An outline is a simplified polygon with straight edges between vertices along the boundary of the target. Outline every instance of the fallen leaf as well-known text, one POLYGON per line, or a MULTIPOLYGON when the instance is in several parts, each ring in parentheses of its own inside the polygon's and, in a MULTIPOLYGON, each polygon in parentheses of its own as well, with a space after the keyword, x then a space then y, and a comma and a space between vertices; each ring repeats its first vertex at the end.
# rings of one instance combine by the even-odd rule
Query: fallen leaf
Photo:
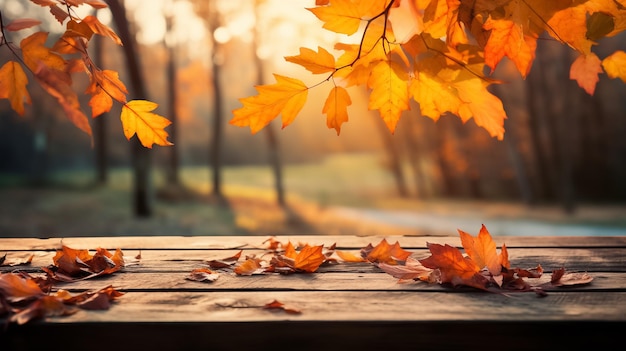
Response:
POLYGON ((219 277, 219 273, 213 271, 207 268, 199 268, 192 270, 192 271, 186 278, 187 280, 203 282, 203 281, 212 282, 216 281, 219 277))
POLYGON ((281 310, 289 314, 299 314, 303 313, 300 310, 292 308, 287 307, 282 303, 277 300, 273 300, 272 302, 268 303, 263 307, 264 309, 277 310, 281 310))
POLYGON ((592 276, 585 272, 566 272, 564 268, 560 268, 552 272, 551 283, 554 286, 562 286, 585 285, 590 283, 594 280, 592 276))
POLYGON ((447 244, 443 245, 428 242, 427 247, 431 252, 431 256, 425 259, 418 260, 424 267, 435 269, 440 272, 440 278, 442 283, 450 283, 454 286, 463 285, 474 287, 481 289, 486 289, 488 282, 487 278, 479 274, 480 268, 471 258, 463 256, 460 250, 447 244))
POLYGON ((262 274, 265 270, 261 264, 261 260, 257 258, 249 258, 237 266, 234 270, 237 275, 243 275, 248 276, 256 274, 262 274))
POLYGON ((417 260, 411 257, 408 257, 404 265, 391 265, 383 262, 378 264, 378 267, 385 272, 398 279, 405 280, 409 279, 420 280, 427 280, 433 270, 424 266, 417 260))

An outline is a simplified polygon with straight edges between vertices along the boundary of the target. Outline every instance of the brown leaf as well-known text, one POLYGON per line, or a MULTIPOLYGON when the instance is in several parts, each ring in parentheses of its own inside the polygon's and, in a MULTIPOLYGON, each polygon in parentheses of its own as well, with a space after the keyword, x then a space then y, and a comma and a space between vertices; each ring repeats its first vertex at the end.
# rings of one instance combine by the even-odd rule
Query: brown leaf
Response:
POLYGON ((583 285, 588 284, 592 282, 593 278, 592 276, 585 272, 566 272, 564 268, 561 268, 554 271, 553 272, 551 280, 551 284, 554 286, 564 286, 583 285))
POLYGON ((238 261, 242 254, 243 250, 240 250, 237 254, 233 255, 233 256, 218 260, 214 260, 206 261, 204 262, 209 265, 209 267, 214 269, 225 268, 231 267, 233 265, 238 261))
POLYGON ((216 281, 219 277, 219 273, 213 271, 207 268, 199 268, 192 270, 192 271, 186 278, 187 280, 203 282, 204 281, 208 282, 212 282, 216 281))
POLYGON ((408 257, 404 265, 391 265, 383 262, 378 264, 378 267, 395 278, 404 280, 406 279, 423 280, 427 280, 432 271, 433 270, 423 266, 419 261, 411 257, 408 257))
POLYGON ((4 273, 0 275, 0 293, 8 302, 16 302, 40 297, 45 294, 35 280, 26 278, 19 274, 15 273, 4 273))
POLYGON ((62 299, 54 296, 43 296, 27 306, 26 308, 22 309, 17 313, 10 317, 10 322, 16 322, 21 325, 35 319, 54 316, 63 316, 72 314, 76 312, 76 310, 64 304, 62 299))

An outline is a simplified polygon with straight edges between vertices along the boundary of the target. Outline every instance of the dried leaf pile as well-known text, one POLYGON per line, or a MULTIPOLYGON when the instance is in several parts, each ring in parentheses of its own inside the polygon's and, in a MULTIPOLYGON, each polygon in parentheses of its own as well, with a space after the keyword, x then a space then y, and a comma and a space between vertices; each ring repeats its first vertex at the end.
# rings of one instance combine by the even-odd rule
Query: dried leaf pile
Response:
MULTIPOLYGON (((214 282, 223 274, 246 276, 269 274, 308 274, 317 272, 320 266, 334 264, 371 264, 400 281, 408 280, 441 285, 445 287, 467 287, 489 292, 533 292, 541 296, 547 296, 544 288, 547 284, 554 287, 587 284, 594 280, 588 273, 567 272, 563 267, 553 271, 550 281, 539 284, 530 283, 531 279, 542 277, 544 271, 540 264, 531 268, 512 267, 506 245, 502 245, 499 250, 484 224, 476 237, 459 230, 463 251, 457 247, 432 243, 427 244, 430 256, 419 259, 410 251, 403 249, 397 241, 391 245, 385 238, 375 245, 370 244, 360 249, 359 255, 346 251, 336 250, 336 246, 282 243, 273 238, 266 240, 266 252, 260 256, 250 255, 242 257, 244 250, 224 259, 203 261, 203 267, 194 268, 185 279, 200 282, 214 282)), ((7 321, 22 324, 38 318, 69 315, 79 310, 108 309, 112 301, 124 294, 110 286, 95 291, 88 291, 74 295, 55 286, 60 283, 77 281, 115 273, 126 266, 123 253, 119 248, 114 253, 99 247, 94 253, 63 246, 55 254, 52 265, 41 268, 43 273, 34 276, 24 272, 0 273, 0 316, 8 316, 7 321)), ((282 311, 291 314, 302 313, 299 309, 287 307, 281 302, 274 300, 259 308, 282 311)), ((6 255, 0 258, 0 265, 7 266, 29 265, 33 257, 7 259, 6 255)))

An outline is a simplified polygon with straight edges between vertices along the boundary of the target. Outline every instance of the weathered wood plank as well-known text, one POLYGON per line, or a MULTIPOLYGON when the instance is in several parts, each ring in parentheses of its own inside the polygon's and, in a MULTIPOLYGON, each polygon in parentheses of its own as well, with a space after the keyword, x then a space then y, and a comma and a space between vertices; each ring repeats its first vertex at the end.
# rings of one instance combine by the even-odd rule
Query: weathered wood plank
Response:
POLYGON ((447 320, 515 322, 524 321, 615 321, 626 322, 626 292, 581 292, 577 293, 555 292, 544 298, 531 294, 520 294, 513 296, 475 292, 460 293, 391 291, 383 293, 376 291, 349 292, 343 291, 282 291, 168 292, 128 292, 108 310, 100 312, 84 311, 62 318, 48 319, 48 324, 86 322, 92 323, 191 322, 214 322, 297 321, 443 321, 447 320), (303 312, 298 315, 268 311, 261 307, 275 299, 303 312))
MULTIPOLYGON (((558 248, 512 248, 508 250, 512 267, 529 268, 534 267, 540 264, 547 271, 562 267, 574 271, 607 272, 626 272, 626 248, 592 248, 580 249, 558 248)), ((186 272, 202 266, 205 260, 223 259, 235 254, 240 250, 207 250, 141 250, 141 258, 137 265, 132 265, 126 268, 129 272, 186 272)), ((17 252, 7 252, 7 259, 12 260, 25 257, 31 253, 35 255, 30 266, 9 267, 0 267, 0 271, 10 271, 18 269, 30 272, 39 271, 39 267, 52 265, 55 252, 49 251, 17 252)), ((332 265, 320 268, 322 272, 344 270, 348 272, 372 272, 371 267, 362 264, 346 263, 338 267, 332 265)), ((424 258, 429 256, 429 251, 425 249, 410 249, 415 258, 424 258)), ((133 257, 137 255, 140 251, 135 249, 123 250, 130 262, 134 261, 133 257)), ((245 250, 242 256, 254 254, 259 257, 267 252, 265 250, 245 250)), ((360 250, 346 250, 358 255, 360 250)))
MULTIPOLYGON (((215 236, 177 237, 167 236, 159 237, 137 236, 135 237, 83 237, 39 239, 33 238, 0 238, 0 250, 4 251, 19 250, 53 250, 59 248, 62 243, 75 248, 90 249, 101 247, 112 249, 118 248, 143 250, 150 249, 223 249, 250 248, 265 248, 267 244, 263 243, 270 237, 251 236, 247 237, 237 236, 215 236)), ((425 248, 428 242, 460 246, 459 236, 440 237, 414 236, 366 236, 362 237, 352 236, 300 235, 292 236, 275 236, 276 240, 283 242, 291 241, 295 243, 302 242, 318 245, 322 244, 329 245, 336 243, 338 248, 349 249, 359 249, 366 246, 370 243, 376 244, 384 238, 391 242, 399 241, 404 248, 425 248)), ((508 248, 523 247, 562 247, 566 248, 605 247, 626 247, 626 232, 624 236, 598 237, 530 237, 498 236, 494 235, 494 239, 499 246, 505 242, 508 248)))
MULTIPOLYGON (((401 281, 383 273, 324 273, 283 275, 273 274, 246 276, 237 276, 233 273, 220 273, 220 277, 214 282, 200 282, 185 280, 189 273, 174 272, 166 274, 156 273, 138 273, 128 274, 120 273, 100 278, 59 284, 55 287, 72 291, 95 290, 111 284, 121 291, 241 291, 255 290, 260 291, 424 291, 467 292, 473 289, 454 289, 424 282, 414 281, 401 281)), ((573 292, 611 290, 617 290, 626 292, 626 274, 622 273, 593 273, 594 281, 590 284, 572 287, 555 287, 547 286, 543 289, 550 292, 573 292)), ((538 285, 550 282, 550 275, 546 274, 540 278, 527 280, 530 284, 538 285)))

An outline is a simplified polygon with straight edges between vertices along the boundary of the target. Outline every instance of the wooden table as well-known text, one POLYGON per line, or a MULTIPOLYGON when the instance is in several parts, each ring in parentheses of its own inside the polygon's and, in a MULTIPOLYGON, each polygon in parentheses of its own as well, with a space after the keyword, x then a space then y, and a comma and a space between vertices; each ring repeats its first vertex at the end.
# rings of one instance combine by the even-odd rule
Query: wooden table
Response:
MULTIPOLYGON (((609 349, 622 344, 626 325, 626 237, 493 237, 497 244, 506 243, 512 267, 529 268, 541 264, 547 272, 562 266, 571 271, 586 271, 595 278, 590 285, 547 289, 548 297, 539 297, 533 293, 494 294, 465 288, 457 289, 421 282, 401 282, 369 263, 341 263, 322 266, 316 273, 283 275, 275 274, 246 276, 224 273, 213 283, 185 280, 192 269, 202 267, 205 260, 225 258, 243 249, 245 254, 263 254, 267 237, 129 237, 65 238, 62 243, 76 249, 121 248, 126 256, 133 257, 141 252, 141 261, 109 276, 59 285, 73 292, 102 288, 111 284, 125 294, 107 311, 81 311, 71 316, 52 318, 19 326, 12 324, 0 334, 0 350, 56 349, 61 350, 187 350, 210 349, 259 350, 272 349, 315 350, 342 349, 346 350, 437 349, 537 350, 609 349), (299 315, 260 308, 274 299, 301 311, 299 315)), ((1 267, 4 272, 17 268, 32 272, 40 272, 40 267, 50 265, 56 249, 60 247, 61 239, 20 239, 0 238, 0 254, 35 253, 32 265, 24 267, 1 267)), ((282 242, 337 245, 337 249, 357 252, 368 244, 377 244, 384 237, 324 236, 275 237, 282 242)), ((402 247, 420 258, 428 256, 426 242, 460 246, 459 237, 413 237, 396 236, 385 238, 391 243, 398 241, 402 247)))

